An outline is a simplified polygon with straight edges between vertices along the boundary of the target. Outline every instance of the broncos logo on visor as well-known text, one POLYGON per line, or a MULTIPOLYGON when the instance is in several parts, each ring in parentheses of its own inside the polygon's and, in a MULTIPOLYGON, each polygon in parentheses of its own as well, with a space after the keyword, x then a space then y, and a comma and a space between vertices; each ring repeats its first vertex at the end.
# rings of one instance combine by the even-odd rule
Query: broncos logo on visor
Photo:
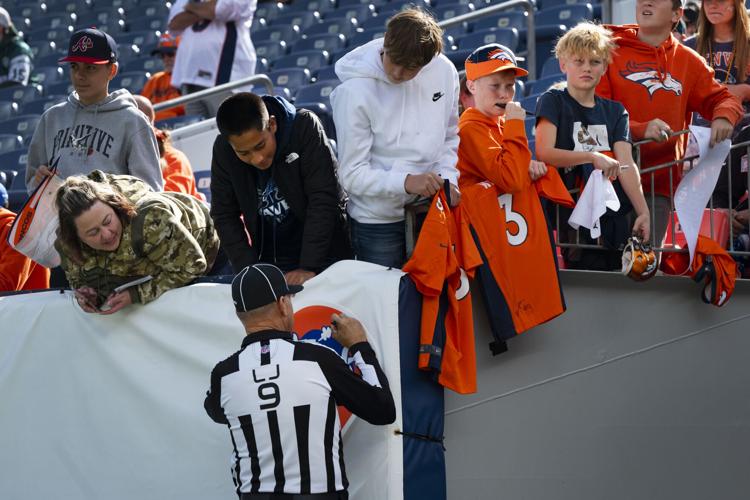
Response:
POLYGON ((501 49, 495 49, 487 54, 488 60, 498 60, 502 62, 507 62, 515 66, 515 60, 505 51, 501 49))
POLYGON ((654 68, 648 64, 638 64, 633 62, 629 62, 624 70, 619 72, 621 76, 631 81, 644 86, 648 90, 650 98, 658 90, 663 90, 673 92, 679 97, 682 93, 682 86, 681 82, 673 78, 670 73, 660 73, 654 68))

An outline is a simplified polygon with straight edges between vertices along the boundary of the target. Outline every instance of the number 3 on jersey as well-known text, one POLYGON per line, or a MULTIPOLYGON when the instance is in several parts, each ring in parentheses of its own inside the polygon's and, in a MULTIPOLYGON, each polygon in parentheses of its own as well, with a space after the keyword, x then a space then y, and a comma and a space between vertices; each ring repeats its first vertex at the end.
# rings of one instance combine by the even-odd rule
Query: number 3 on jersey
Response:
POLYGON ((507 226, 506 233, 510 246, 517 246, 521 245, 525 242, 528 235, 528 224, 521 214, 512 210, 513 196, 512 194, 507 193, 498 197, 498 201, 500 208, 504 210, 506 226, 507 226), (511 232, 510 223, 516 224, 517 228, 515 234, 511 232))

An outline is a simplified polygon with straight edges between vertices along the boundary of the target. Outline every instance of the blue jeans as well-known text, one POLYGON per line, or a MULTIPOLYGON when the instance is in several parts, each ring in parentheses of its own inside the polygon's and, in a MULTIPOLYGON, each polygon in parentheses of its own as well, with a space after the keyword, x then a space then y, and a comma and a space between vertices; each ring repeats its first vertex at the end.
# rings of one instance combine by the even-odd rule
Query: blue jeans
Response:
POLYGON ((349 218, 352 244, 357 260, 378 264, 388 267, 401 268, 405 262, 406 245, 405 240, 405 221, 392 223, 376 224, 361 223, 349 218))

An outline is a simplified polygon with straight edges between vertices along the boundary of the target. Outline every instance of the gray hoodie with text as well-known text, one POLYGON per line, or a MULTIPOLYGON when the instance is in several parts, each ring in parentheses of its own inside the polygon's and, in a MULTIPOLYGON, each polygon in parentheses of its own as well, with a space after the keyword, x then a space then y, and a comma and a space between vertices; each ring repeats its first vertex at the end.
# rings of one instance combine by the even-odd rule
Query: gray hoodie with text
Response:
POLYGON ((155 135, 146 117, 139 111, 131 94, 123 88, 111 93, 99 103, 87 105, 81 103, 76 92, 72 92, 65 102, 49 108, 42 116, 33 135, 29 148, 26 175, 26 188, 31 193, 36 186, 33 180, 38 165, 54 165, 57 161, 57 173, 61 178, 87 173, 97 169, 107 173, 132 175, 143 180, 156 191, 163 190, 163 184, 155 135))

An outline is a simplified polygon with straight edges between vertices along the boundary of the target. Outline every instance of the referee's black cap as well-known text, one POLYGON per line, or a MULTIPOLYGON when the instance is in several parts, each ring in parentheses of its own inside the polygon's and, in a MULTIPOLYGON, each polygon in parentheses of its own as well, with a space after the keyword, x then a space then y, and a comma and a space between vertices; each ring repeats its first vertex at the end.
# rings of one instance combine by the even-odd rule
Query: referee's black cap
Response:
POLYGON ((282 271, 277 267, 271 264, 256 264, 244 268, 234 277, 231 286, 233 300, 237 312, 247 312, 272 303, 278 301, 281 296, 298 293, 304 287, 300 285, 288 285, 282 271))

